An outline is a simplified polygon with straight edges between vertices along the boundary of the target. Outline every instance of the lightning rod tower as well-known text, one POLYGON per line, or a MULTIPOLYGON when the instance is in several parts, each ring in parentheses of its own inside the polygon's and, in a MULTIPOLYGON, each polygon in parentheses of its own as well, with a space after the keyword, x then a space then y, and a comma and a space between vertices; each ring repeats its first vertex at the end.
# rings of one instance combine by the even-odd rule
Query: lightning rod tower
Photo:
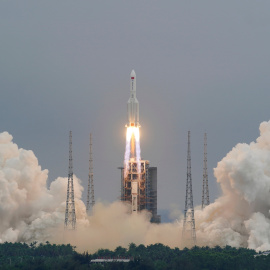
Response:
POLYGON ((191 161, 190 140, 190 131, 188 131, 188 140, 187 161, 187 171, 186 192, 185 204, 184 217, 182 235, 182 240, 185 246, 186 245, 195 245, 196 243, 196 239, 195 222, 194 215, 193 198, 192 187, 191 166, 191 161))
POLYGON ((93 165, 92 148, 92 135, 90 132, 90 150, 89 167, 88 184, 87 201, 87 205, 86 207, 87 213, 90 213, 90 210, 93 209, 94 205, 95 205, 94 190, 93 173, 93 165))
POLYGON ((208 180, 207 163, 207 135, 205 132, 204 137, 204 159, 203 176, 203 180, 202 197, 202 208, 203 210, 205 206, 209 205, 209 195, 208 180))
POLYGON ((73 176, 73 169, 72 150, 72 131, 70 131, 69 136, 69 171, 68 176, 67 195, 66 205, 65 216, 65 228, 68 229, 73 229, 74 231, 76 224, 76 217, 75 210, 74 195, 73 176))

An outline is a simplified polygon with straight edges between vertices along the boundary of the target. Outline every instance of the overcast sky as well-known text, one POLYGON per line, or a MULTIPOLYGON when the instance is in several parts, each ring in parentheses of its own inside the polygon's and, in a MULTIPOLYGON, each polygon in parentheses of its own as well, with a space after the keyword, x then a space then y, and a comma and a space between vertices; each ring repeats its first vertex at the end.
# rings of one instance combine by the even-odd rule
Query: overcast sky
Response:
POLYGON ((172 204, 184 209, 185 195, 187 145, 187 132, 191 130, 191 149, 194 204, 201 204, 203 164, 203 135, 207 131, 208 141, 208 162, 210 202, 221 194, 213 174, 213 167, 238 143, 249 143, 259 136, 258 126, 261 122, 270 119, 270 1, 233 0, 221 1, 117 1, 48 1, 0 1, 0 131, 8 131, 21 148, 33 150, 42 168, 49 170, 48 184, 59 176, 68 176, 68 143, 69 129, 73 132, 74 173, 83 181, 83 186, 87 188, 89 149, 89 132, 93 133, 94 178, 96 200, 111 202, 120 197, 120 172, 117 167, 122 166, 125 147, 125 125, 127 121, 126 105, 129 97, 129 75, 133 68, 137 73, 137 95, 140 105, 141 145, 142 158, 149 160, 151 165, 158 167, 158 209, 169 209, 172 204))

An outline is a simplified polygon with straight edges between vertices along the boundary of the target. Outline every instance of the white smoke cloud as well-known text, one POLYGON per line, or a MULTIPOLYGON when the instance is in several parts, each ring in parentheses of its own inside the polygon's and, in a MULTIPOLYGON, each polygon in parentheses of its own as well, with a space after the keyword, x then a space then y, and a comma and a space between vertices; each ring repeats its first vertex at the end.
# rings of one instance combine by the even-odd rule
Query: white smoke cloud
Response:
POLYGON ((213 245, 229 245, 237 247, 246 247, 258 250, 263 250, 270 249, 270 214, 269 216, 270 205, 270 121, 261 123, 260 128, 260 135, 256 142, 248 144, 237 144, 218 164, 214 171, 215 176, 223 191, 223 196, 219 198, 213 203, 206 207, 204 211, 197 210, 195 216, 197 223, 197 233, 201 242, 205 244, 209 242, 213 245))
MULTIPOLYGON (((100 248, 106 248, 113 249, 120 245, 126 248, 130 242, 146 245, 160 243, 173 247, 183 247, 185 243, 181 243, 181 233, 182 221, 173 223, 161 224, 151 224, 149 213, 145 212, 129 215, 130 207, 118 201, 107 205, 98 202, 94 208, 91 216, 87 218, 85 206, 81 199, 83 189, 78 178, 74 175, 75 205, 76 209, 77 227, 76 231, 64 231, 64 217, 67 183, 67 178, 60 177, 53 181, 48 190, 46 183, 49 171, 41 169, 33 152, 18 148, 16 144, 12 142, 12 136, 6 132, 0 134, 0 241, 23 241, 27 242, 36 241, 49 241, 57 243, 71 243, 77 246, 79 251, 95 251, 100 248)), ((215 176, 222 189, 223 195, 203 210, 198 206, 195 210, 195 217, 197 240, 197 245, 247 247, 258 250, 266 250, 270 249, 270 157, 270 121, 260 124, 260 136, 256 141, 249 144, 238 144, 220 161, 214 171, 215 176)))
MULTIPOLYGON (((48 190, 46 186, 48 175, 48 170, 42 170, 38 163, 38 161, 33 152, 18 148, 16 144, 12 142, 12 136, 6 132, 0 133, 0 229, 0 242, 9 241, 13 242, 18 241, 46 241, 51 234, 51 230, 63 224, 67 184, 67 179, 58 177, 51 185, 48 190)), ((78 207, 77 214, 79 223, 83 223, 86 221, 85 216, 85 208, 83 202, 80 200, 83 189, 80 184, 80 180, 74 176, 75 196, 78 207)))
MULTIPOLYGON (((78 247, 79 252, 87 250, 93 252, 101 248, 106 248, 114 250, 118 246, 127 247, 131 243, 149 245, 149 244, 162 243, 174 247, 179 246, 181 236, 178 223, 175 223, 158 225, 150 223, 150 214, 145 211, 138 213, 130 214, 130 206, 118 201, 110 204, 97 203, 94 208, 92 214, 89 218, 89 224, 79 225, 75 231, 68 231, 65 236, 69 243, 78 247)), ((63 241, 61 233, 59 233, 57 238, 53 240, 60 244, 63 241)))

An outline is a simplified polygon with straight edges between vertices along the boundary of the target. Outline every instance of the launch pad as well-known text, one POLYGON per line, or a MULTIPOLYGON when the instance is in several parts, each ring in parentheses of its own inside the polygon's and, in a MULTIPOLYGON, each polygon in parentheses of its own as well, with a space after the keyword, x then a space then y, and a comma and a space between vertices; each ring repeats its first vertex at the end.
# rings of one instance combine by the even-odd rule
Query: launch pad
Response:
POLYGON ((125 178, 124 173, 124 167, 118 167, 121 171, 121 201, 126 202, 130 202, 132 207, 132 212, 139 212, 143 210, 148 210, 152 215, 151 222, 156 223, 160 223, 161 220, 160 215, 157 215, 157 167, 149 167, 149 160, 141 160, 141 171, 139 174, 137 171, 137 163, 131 160, 128 172, 125 178))

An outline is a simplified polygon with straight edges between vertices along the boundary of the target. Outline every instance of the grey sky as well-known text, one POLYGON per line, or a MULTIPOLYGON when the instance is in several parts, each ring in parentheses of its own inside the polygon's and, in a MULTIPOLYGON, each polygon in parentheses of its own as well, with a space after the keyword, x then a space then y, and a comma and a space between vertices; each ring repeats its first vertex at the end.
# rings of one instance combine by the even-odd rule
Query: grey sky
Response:
POLYGON ((0 92, 0 130, 11 133, 19 147, 33 150, 42 168, 49 170, 49 182, 60 176, 68 176, 68 131, 73 130, 74 172, 87 187, 89 140, 89 132, 93 133, 95 195, 98 200, 113 202, 120 194, 120 173, 117 169, 123 162, 125 142, 126 104, 129 97, 129 74, 134 68, 137 76, 137 97, 140 103, 141 143, 142 157, 158 168, 158 208, 168 209, 172 203, 184 208, 186 171, 187 131, 191 129, 192 174, 195 206, 201 203, 203 152, 203 133, 208 133, 208 169, 211 202, 219 196, 219 189, 214 179, 212 170, 216 165, 237 142, 249 143, 257 138, 259 123, 269 119, 270 81, 270 1, 69 1, 0 1, 0 92))

